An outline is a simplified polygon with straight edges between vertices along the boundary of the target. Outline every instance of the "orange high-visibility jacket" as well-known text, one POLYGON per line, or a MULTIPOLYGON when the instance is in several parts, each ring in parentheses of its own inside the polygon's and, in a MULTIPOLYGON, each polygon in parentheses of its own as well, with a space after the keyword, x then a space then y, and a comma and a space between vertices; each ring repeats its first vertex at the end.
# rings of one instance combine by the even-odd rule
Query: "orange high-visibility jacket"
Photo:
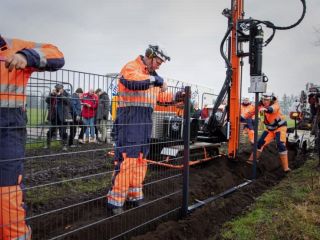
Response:
MULTIPOLYGON (((253 110, 254 112, 254 105, 250 104, 247 105, 241 104, 241 116, 245 116, 247 112, 249 112, 253 110)), ((254 119, 254 115, 250 117, 252 118, 253 119, 254 119)))
POLYGON ((118 107, 138 106, 145 107, 149 107, 153 108, 156 104, 157 99, 157 95, 160 89, 152 87, 150 79, 153 74, 156 75, 155 71, 152 75, 148 70, 142 59, 142 56, 138 56, 135 60, 131 61, 125 65, 122 69, 120 73, 120 77, 118 83, 119 104, 118 107))
POLYGON ((174 98, 172 93, 167 91, 165 92, 159 92, 157 98, 157 104, 155 108, 155 111, 168 112, 172 112, 176 113, 177 111, 176 107, 174 105, 174 98))
MULTIPOLYGON (((267 106, 267 111, 264 112, 264 123, 267 129, 271 131, 275 130, 280 127, 282 126, 286 126, 287 124, 285 117, 281 112, 279 104, 277 100, 275 100, 268 108, 267 106)), ((245 118, 249 118, 253 116, 254 116, 255 110, 254 112, 254 107, 253 104, 249 111, 245 114, 242 116, 245 118)), ((265 106, 260 101, 259 108, 259 109, 265 106)))
POLYGON ((46 44, 38 43, 16 39, 11 39, 0 36, 0 82, 0 107, 16 108, 25 106, 26 98, 25 92, 28 80, 32 72, 41 70, 54 71, 60 69, 64 64, 64 60, 63 55, 58 48, 50 44, 46 44), (16 53, 23 54, 27 60, 27 67, 23 70, 14 70, 10 72, 5 69, 5 63, 3 60, 16 53))

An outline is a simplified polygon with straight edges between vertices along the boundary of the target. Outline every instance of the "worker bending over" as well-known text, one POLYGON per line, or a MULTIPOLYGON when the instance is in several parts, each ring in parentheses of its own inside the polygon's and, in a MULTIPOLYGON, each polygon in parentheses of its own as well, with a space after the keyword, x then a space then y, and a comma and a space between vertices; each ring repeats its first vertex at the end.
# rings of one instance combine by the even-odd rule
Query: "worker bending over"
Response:
MULTIPOLYGON (((279 154, 281 165, 284 171, 287 172, 291 171, 288 165, 288 154, 286 146, 286 141, 287 123, 284 116, 281 112, 279 104, 277 98, 271 93, 264 93, 259 104, 259 112, 263 113, 264 117, 264 122, 266 129, 262 134, 258 141, 257 149, 258 147, 257 156, 257 160, 259 157, 264 147, 268 145, 271 141, 275 139, 277 144, 277 147, 279 154)), ((253 116, 255 112, 254 106, 252 106, 250 110, 245 113, 241 118, 248 119, 253 116)), ((252 153, 248 160, 249 163, 252 163, 253 159, 253 155, 252 153)))

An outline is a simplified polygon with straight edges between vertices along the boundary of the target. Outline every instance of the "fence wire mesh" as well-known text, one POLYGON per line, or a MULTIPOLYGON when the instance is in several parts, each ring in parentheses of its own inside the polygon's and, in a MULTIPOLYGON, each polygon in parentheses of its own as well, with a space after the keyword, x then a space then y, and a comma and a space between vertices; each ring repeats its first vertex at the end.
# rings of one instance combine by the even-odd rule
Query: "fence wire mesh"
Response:
MULTIPOLYGON (((182 203, 183 162, 184 158, 183 132, 184 88, 187 84, 167 78, 168 88, 164 94, 158 86, 147 92, 128 87, 131 91, 125 91, 118 83, 118 74, 101 75, 67 70, 60 70, 56 72, 40 72, 32 74, 27 85, 21 92, 22 98, 12 97, 19 89, 11 82, 7 84, 1 73, 1 105, 0 109, 1 127, 0 144, 5 152, 0 159, 1 199, 0 235, 5 239, 5 234, 16 232, 26 236, 32 232, 32 239, 103 239, 124 238, 138 234, 150 229, 163 219, 179 217, 182 203), (15 173, 16 179, 8 183, 10 171, 15 173), (5 105, 6 98, 12 102, 13 106, 5 105), (16 149, 25 149, 18 153, 16 149), (22 120, 14 118, 23 116, 22 120)), ((214 95, 212 90, 193 85, 191 97, 195 109, 191 111, 191 117, 199 119, 204 118, 197 106, 213 105, 214 95)), ((197 131, 198 121, 193 124, 191 120, 190 131, 197 131)), ((17 73, 6 73, 9 79, 15 79, 9 75, 17 73)), ((7 71, 1 63, 1 72, 7 71)), ((191 134, 191 141, 196 137, 191 134)))

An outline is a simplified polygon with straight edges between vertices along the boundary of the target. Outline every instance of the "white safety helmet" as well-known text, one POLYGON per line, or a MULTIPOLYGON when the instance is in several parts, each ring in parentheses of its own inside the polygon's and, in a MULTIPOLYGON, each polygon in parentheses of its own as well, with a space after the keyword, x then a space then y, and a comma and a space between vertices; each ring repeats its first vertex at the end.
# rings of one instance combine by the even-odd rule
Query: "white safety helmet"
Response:
POLYGON ((161 59, 164 62, 168 60, 169 61, 172 59, 161 49, 160 48, 158 45, 148 45, 150 46, 146 49, 145 56, 149 58, 153 58, 157 57, 161 59))
POLYGON ((267 93, 262 93, 262 95, 261 99, 264 100, 271 100, 269 101, 273 100, 274 97, 273 93, 269 92, 265 92, 267 93))
POLYGON ((249 104, 250 102, 250 98, 246 96, 242 99, 242 103, 245 104, 249 104))

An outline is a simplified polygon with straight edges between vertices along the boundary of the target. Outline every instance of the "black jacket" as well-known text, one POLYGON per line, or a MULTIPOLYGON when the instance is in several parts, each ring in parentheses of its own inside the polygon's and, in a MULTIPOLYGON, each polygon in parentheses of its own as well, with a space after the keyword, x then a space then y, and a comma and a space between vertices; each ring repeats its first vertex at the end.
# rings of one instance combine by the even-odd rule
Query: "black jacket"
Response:
POLYGON ((110 99, 107 93, 105 92, 103 92, 99 97, 99 101, 97 110, 96 115, 96 120, 108 120, 109 113, 110 109, 110 99))
POLYGON ((51 123, 55 123, 59 120, 61 123, 66 122, 66 120, 71 118, 70 109, 70 96, 65 90, 61 95, 57 95, 53 93, 49 93, 51 94, 45 100, 48 105, 48 118, 47 116, 48 121, 51 121, 51 123))

